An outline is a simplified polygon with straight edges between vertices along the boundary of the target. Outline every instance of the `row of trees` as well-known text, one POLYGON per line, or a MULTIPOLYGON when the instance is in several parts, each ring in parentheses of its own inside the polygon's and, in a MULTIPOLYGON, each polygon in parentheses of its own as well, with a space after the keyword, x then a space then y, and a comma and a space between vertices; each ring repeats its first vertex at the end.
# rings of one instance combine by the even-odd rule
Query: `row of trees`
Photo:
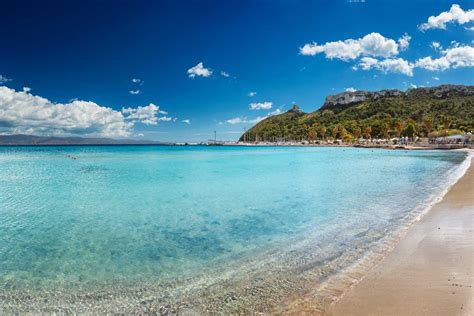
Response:
MULTIPOLYGON (((389 139, 393 137, 399 138, 405 136, 409 138, 413 138, 417 136, 423 136, 434 137, 439 135, 443 132, 450 133, 449 129, 452 121, 449 117, 445 116, 441 118, 442 124, 442 130, 437 132, 433 133, 433 117, 425 116, 422 123, 423 128, 420 128, 419 124, 413 120, 403 121, 400 120, 392 121, 388 119, 380 122, 374 122, 376 127, 369 125, 361 126, 356 122, 350 122, 347 124, 338 124, 327 128, 317 123, 311 126, 305 125, 307 132, 307 140, 312 141, 318 139, 325 140, 329 137, 333 139, 340 139, 347 141, 357 140, 361 138, 370 139, 377 137, 385 139, 389 139)), ((456 130, 455 132, 461 132, 456 130)))
POLYGON ((378 120, 378 119, 362 122, 354 120, 346 121, 336 124, 332 124, 324 125, 318 122, 311 124, 308 122, 302 123, 299 121, 295 121, 291 124, 272 125, 271 128, 261 130, 257 133, 248 132, 246 135, 246 141, 299 141, 306 140, 312 142, 319 140, 323 141, 340 139, 346 142, 351 142, 359 140, 361 138, 367 139, 380 138, 385 139, 405 137, 412 139, 418 136, 431 137, 435 137, 447 135, 451 133, 460 133, 461 131, 449 129, 451 125, 452 119, 445 115, 438 120, 442 124, 435 127, 435 119, 430 116, 424 116, 422 122, 417 122, 411 119, 405 121, 401 120, 393 120, 389 118, 378 120))

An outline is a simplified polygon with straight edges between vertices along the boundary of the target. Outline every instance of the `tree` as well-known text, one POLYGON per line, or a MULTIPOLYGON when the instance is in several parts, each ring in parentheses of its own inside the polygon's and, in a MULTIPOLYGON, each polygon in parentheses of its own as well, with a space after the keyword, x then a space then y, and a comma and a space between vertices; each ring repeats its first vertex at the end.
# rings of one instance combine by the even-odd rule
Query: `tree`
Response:
POLYGON ((382 132, 384 137, 384 139, 389 139, 389 131, 390 129, 388 123, 383 123, 381 127, 382 132))
POLYGON ((423 123, 426 130, 428 136, 431 133, 433 125, 433 118, 428 116, 423 118, 423 123))
POLYGON ((448 130, 452 122, 451 118, 447 116, 443 116, 442 120, 443 126, 445 130, 448 130))
POLYGON ((356 140, 357 141, 358 141, 360 137, 362 132, 360 127, 356 127, 355 129, 354 127, 353 134, 353 135, 356 140))
POLYGON ((317 135, 316 129, 314 127, 310 127, 312 128, 309 128, 308 135, 309 141, 312 142, 316 139, 317 135))
POLYGON ((325 140, 325 135, 327 131, 327 129, 323 126, 322 125, 319 129, 319 134, 320 134, 323 141, 325 140))
POLYGON ((408 123, 405 129, 405 132, 406 136, 412 139, 414 138, 416 131, 414 124, 410 122, 411 123, 408 123))
POLYGON ((369 126, 368 126, 364 128, 364 134, 368 140, 369 139, 371 138, 372 128, 369 126))
POLYGON ((397 137, 400 138, 402 133, 404 129, 404 123, 401 121, 397 121, 395 127, 396 127, 397 137))
POLYGON ((335 140, 336 139, 339 132, 339 129, 336 125, 331 131, 332 138, 335 140))

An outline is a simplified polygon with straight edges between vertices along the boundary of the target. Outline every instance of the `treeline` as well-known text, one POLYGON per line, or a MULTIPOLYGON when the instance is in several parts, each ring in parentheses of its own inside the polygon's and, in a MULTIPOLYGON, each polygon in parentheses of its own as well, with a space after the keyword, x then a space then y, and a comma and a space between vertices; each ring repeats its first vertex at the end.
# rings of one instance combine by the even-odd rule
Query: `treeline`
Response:
POLYGON ((370 100, 354 104, 335 106, 329 109, 319 110, 311 113, 289 112, 268 118, 249 130, 241 137, 240 141, 297 141, 306 140, 310 141, 319 140, 340 139, 346 142, 351 142, 360 138, 380 138, 387 139, 397 137, 435 137, 444 136, 466 132, 474 130, 474 95, 455 95, 445 98, 437 98, 429 95, 412 93, 414 94, 370 100))

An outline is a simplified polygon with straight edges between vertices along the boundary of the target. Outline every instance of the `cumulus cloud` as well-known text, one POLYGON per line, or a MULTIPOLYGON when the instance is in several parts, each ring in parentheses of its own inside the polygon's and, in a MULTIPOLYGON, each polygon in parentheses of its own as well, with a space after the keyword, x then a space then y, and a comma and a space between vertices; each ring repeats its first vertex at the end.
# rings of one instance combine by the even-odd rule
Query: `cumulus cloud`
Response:
POLYGON ((147 106, 139 106, 136 108, 132 108, 130 107, 122 109, 122 113, 126 115, 125 119, 130 120, 147 125, 157 125, 158 119, 157 114, 159 110, 159 107, 151 103, 147 106))
POLYGON ((430 16, 427 22, 418 26, 421 31, 425 31, 431 29, 446 29, 446 25, 449 23, 456 23, 462 25, 474 21, 474 9, 469 10, 465 11, 457 4, 453 4, 449 11, 442 12, 436 16, 430 16))
POLYGON ((439 77, 435 76, 431 78, 434 80, 439 81, 440 80, 439 77))
POLYGON ((10 79, 0 74, 0 84, 2 84, 12 81, 12 79, 10 79))
POLYGON ((272 108, 273 104, 272 102, 264 101, 266 102, 262 102, 250 103, 250 109, 253 110, 268 110, 272 108))
POLYGON ((250 97, 254 97, 253 96, 257 95, 257 92, 252 91, 248 93, 249 98, 250 97))
POLYGON ((402 37, 398 39, 398 44, 401 51, 402 51, 406 50, 409 46, 411 38, 406 32, 402 37))
POLYGON ((139 90, 130 90, 129 93, 133 95, 137 95, 141 93, 141 91, 139 90))
POLYGON ((193 78, 197 77, 195 76, 209 77, 211 76, 213 72, 211 69, 207 68, 204 67, 203 62, 199 62, 196 66, 192 67, 191 68, 187 70, 188 77, 193 78))
POLYGON ((400 73, 409 76, 413 76, 413 71, 414 65, 411 63, 401 58, 391 59, 378 60, 374 58, 365 57, 360 60, 359 66, 364 70, 377 69, 385 73, 400 73))
POLYGON ((415 66, 421 68, 432 71, 443 71, 451 68, 470 67, 474 67, 474 47, 468 46, 456 46, 442 51, 443 56, 439 58, 433 58, 430 56, 422 58, 416 61, 415 66))
POLYGON ((185 119, 180 122, 182 122, 186 124, 190 124, 191 123, 189 119, 185 119))
POLYGON ((221 76, 226 77, 230 77, 230 76, 227 72, 223 71, 220 72, 221 76))
POLYGON ((141 79, 137 78, 133 78, 130 80, 134 83, 142 83, 143 81, 141 79))
POLYGON ((126 120, 122 113, 107 107, 101 106, 93 102, 83 101, 77 100, 66 104, 54 103, 45 98, 30 94, 28 88, 21 91, 17 91, 4 86, 0 88, 0 132, 7 133, 17 133, 47 135, 77 135, 111 137, 125 137, 130 136, 134 123, 126 120))
POLYGON ((347 88, 344 90, 347 92, 356 92, 357 90, 355 88, 351 87, 347 88))
MULTIPOLYGON (((343 41, 329 42, 319 46, 317 43, 309 43, 300 48, 300 54, 313 56, 323 52, 328 59, 339 59, 345 61, 353 60, 363 56, 378 57, 382 57, 386 58, 398 55, 399 51, 399 45, 395 40, 387 38, 378 33, 370 33, 359 39, 348 39, 343 41)), ((406 38, 402 40, 404 45, 408 46, 409 40, 406 38)))

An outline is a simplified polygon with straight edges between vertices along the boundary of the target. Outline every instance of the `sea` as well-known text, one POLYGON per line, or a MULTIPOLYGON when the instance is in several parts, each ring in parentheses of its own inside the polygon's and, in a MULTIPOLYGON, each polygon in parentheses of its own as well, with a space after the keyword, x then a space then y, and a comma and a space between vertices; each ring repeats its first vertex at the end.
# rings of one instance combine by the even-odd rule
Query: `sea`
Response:
POLYGON ((404 229, 419 219, 465 171, 467 153, 460 151, 418 151, 323 147, 189 146, 8 146, 0 148, 0 312, 92 312, 227 313, 268 312, 291 296, 302 295, 310 290, 326 284, 397 238, 404 229))

